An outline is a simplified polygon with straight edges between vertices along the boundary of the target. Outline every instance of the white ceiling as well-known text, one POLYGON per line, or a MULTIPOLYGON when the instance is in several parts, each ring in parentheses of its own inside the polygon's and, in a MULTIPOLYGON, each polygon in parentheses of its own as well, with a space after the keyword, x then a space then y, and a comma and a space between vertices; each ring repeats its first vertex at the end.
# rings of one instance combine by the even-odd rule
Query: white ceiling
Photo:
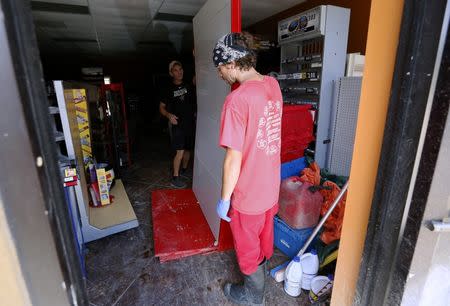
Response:
MULTIPOLYGON (((73 13, 52 12, 47 9, 43 11, 34 9, 33 13, 39 45, 43 54, 71 54, 113 56, 128 54, 142 53, 146 54, 154 52, 158 53, 177 52, 190 49, 192 45, 192 23, 186 22, 158 20, 154 19, 157 13, 194 16, 207 0, 43 0, 39 1, 33 0, 36 5, 42 2, 58 4, 79 6, 89 9, 89 13, 73 13)), ((244 27, 257 22, 306 0, 242 0, 242 22, 244 27)))
POLYGON ((243 27, 249 26, 276 14, 292 7, 299 4, 308 1, 306 0, 241 0, 242 19, 242 23, 243 27))

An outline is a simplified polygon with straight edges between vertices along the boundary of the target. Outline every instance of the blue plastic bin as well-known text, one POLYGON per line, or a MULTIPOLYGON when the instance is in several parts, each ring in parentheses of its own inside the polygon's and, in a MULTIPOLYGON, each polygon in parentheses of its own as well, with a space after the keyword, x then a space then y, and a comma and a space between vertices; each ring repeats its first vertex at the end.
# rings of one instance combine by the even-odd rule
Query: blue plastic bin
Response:
POLYGON ((304 245, 312 233, 314 229, 314 227, 303 229, 293 229, 287 224, 277 216, 274 217, 274 243, 277 248, 283 253, 292 259, 304 245))
POLYGON ((281 180, 283 180, 289 177, 294 176, 299 176, 301 171, 306 167, 305 157, 301 157, 301 158, 288 162, 281 164, 281 180))

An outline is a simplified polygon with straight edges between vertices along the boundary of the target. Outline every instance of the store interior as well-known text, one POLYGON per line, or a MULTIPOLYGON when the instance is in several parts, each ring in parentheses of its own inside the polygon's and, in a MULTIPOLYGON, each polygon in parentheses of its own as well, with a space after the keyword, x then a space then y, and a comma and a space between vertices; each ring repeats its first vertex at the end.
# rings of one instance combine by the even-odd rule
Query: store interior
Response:
MULTIPOLYGON (((171 80, 168 71, 168 63, 178 59, 183 65, 185 82, 196 81, 199 109, 208 105, 218 113, 223 99, 219 97, 209 104, 206 100, 218 93, 208 86, 208 78, 214 77, 224 87, 207 55, 194 32, 208 29, 196 29, 196 14, 216 0, 166 1, 47 0, 31 2, 49 104, 49 120, 54 131, 67 207, 73 220, 73 229, 90 304, 94 306, 107 305, 176 305, 181 304, 230 305, 221 291, 225 282, 241 280, 228 227, 207 208, 216 205, 207 200, 216 193, 200 194, 205 180, 216 181, 222 161, 220 148, 215 148, 218 131, 206 123, 202 111, 198 111, 196 146, 189 168, 192 173, 183 178, 200 205, 193 200, 201 216, 194 223, 203 224, 209 240, 205 244, 166 253, 158 249, 162 235, 159 226, 165 222, 170 230, 177 225, 175 219, 155 219, 155 197, 172 195, 171 172, 173 156, 166 119, 159 114, 160 92, 171 80), (212 162, 216 164, 206 172, 198 165, 207 166, 212 162)), ((350 171, 360 96, 371 1, 345 0, 291 0, 273 1, 241 0, 241 29, 252 34, 258 47, 258 72, 276 77, 283 92, 284 106, 281 158, 282 163, 280 201, 284 204, 275 220, 275 253, 268 267, 273 269, 290 260, 301 249, 347 182, 350 171), (302 205, 314 205, 314 216, 306 221, 300 217, 302 205), (295 205, 295 214, 287 206, 295 205), (317 187, 314 192, 305 186, 317 187)), ((307 305, 319 298, 324 305, 330 301, 346 200, 340 201, 308 249, 319 253, 315 276, 321 276, 323 296, 309 286, 296 298, 286 293, 274 270, 266 283, 266 305, 307 305)))

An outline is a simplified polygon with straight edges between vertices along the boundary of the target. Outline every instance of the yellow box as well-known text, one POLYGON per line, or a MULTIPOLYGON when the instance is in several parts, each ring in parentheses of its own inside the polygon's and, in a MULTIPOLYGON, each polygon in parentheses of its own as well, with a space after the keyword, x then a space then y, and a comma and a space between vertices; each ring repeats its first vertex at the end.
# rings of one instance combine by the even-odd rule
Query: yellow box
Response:
POLYGON ((88 163, 92 160, 92 154, 91 143, 90 130, 88 110, 88 104, 86 96, 86 89, 72 89, 73 100, 75 105, 76 115, 82 150, 84 165, 86 169, 88 163))
POLYGON ((106 176, 106 172, 104 168, 98 168, 100 169, 96 169, 97 178, 99 190, 100 201, 102 206, 110 204, 109 190, 108 186, 108 182, 106 176))

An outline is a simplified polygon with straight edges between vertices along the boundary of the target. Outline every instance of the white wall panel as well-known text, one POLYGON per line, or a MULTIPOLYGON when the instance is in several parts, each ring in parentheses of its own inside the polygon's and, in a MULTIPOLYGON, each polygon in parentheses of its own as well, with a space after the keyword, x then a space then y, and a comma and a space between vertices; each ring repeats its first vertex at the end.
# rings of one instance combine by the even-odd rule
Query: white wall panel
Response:
MULTIPOLYGON (((224 156, 225 151, 217 147, 218 145, 218 137, 220 125, 220 122, 211 118, 209 115, 202 112, 200 112, 197 114, 203 118, 197 122, 197 130, 202 131, 197 134, 201 137, 201 141, 197 141, 196 150, 196 156, 201 159, 204 164, 219 183, 221 183, 222 173, 222 163, 224 156)), ((218 193, 217 197, 220 195, 218 193)))
POLYGON ((195 167, 193 180, 196 182, 194 188, 195 194, 200 203, 203 212, 210 227, 217 241, 218 237, 220 224, 220 220, 217 216, 215 206, 215 204, 218 198, 218 190, 219 182, 215 180, 209 168, 204 164, 200 158, 196 154, 194 162, 195 167), (205 203, 210 203, 206 206, 205 203))
POLYGON ((220 196, 224 150, 218 147, 219 123, 222 106, 225 98, 230 90, 228 85, 218 77, 217 71, 212 62, 212 49, 219 38, 231 30, 231 5, 230 0, 208 0, 193 20, 197 85, 197 97, 198 109, 196 143, 194 169, 193 189, 195 193, 214 236, 218 240, 220 221, 215 211, 216 202, 220 196))

